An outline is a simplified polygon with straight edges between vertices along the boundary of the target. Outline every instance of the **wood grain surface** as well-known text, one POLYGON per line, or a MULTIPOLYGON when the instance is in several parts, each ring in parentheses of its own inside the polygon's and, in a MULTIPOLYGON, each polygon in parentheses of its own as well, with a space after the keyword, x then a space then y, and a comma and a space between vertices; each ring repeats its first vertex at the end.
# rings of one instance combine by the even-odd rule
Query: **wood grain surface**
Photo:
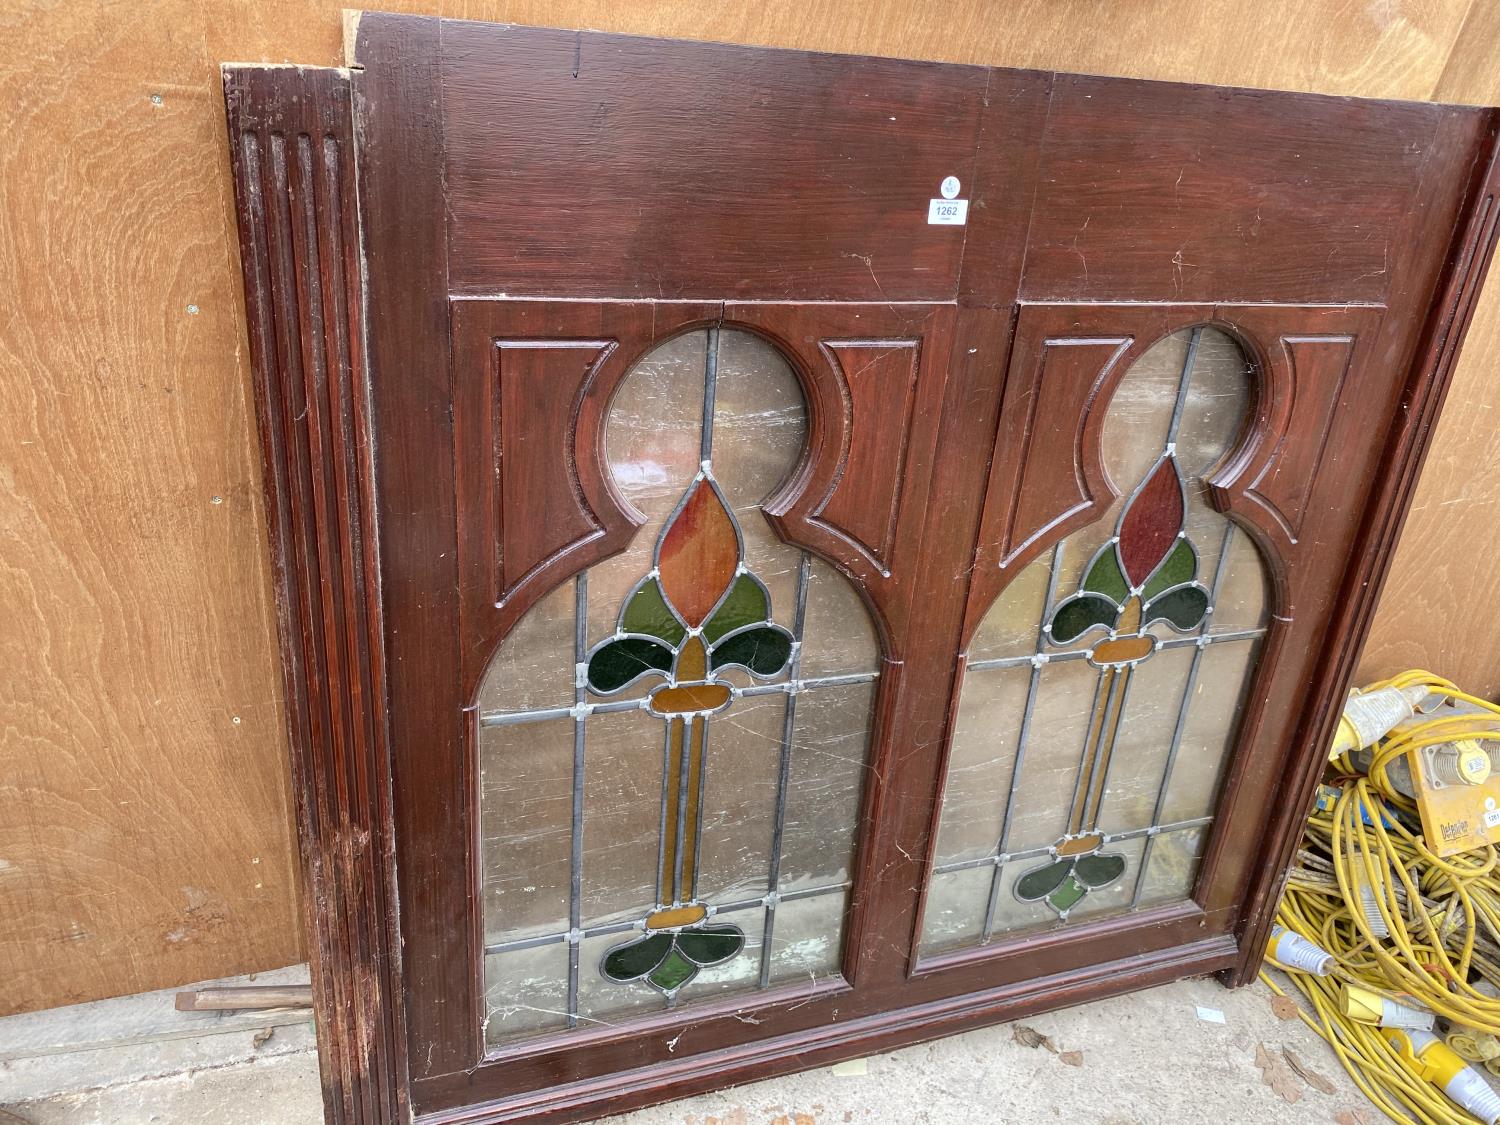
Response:
MULTIPOLYGON (((55 5, 22 1, 0 15, 0 91, 9 109, 0 156, 0 409, 0 647, 7 671, 0 697, 0 963, 12 967, 0 1012, 34 1009, 282 965, 302 958, 281 694, 232 219, 219 61, 341 62, 339 4, 284 0, 252 5, 170 0, 144 8, 102 0, 55 5)), ((680 0, 417 1, 381 5, 464 17, 792 47, 1385 97, 1491 103, 1500 100, 1500 8, 1483 0, 1392 0, 1353 7, 1342 0, 1151 0, 1104 9, 1089 0, 1028 0, 997 9, 981 2, 777 0, 755 5, 708 5, 680 0)), ((1493 434, 1500 341, 1500 284, 1482 296, 1357 680, 1423 664, 1486 696, 1500 693, 1500 564, 1489 538, 1500 504, 1500 439, 1493 434)))
POLYGON ((7 968, 0 1013, 70 1003, 285 964, 302 957, 283 732, 259 480, 227 190, 222 98, 198 17, 183 10, 143 20, 93 6, 51 6, 34 14, 1 16, 0 84, 7 120, 0 152, 0 416, 0 662, 0 964, 7 968))

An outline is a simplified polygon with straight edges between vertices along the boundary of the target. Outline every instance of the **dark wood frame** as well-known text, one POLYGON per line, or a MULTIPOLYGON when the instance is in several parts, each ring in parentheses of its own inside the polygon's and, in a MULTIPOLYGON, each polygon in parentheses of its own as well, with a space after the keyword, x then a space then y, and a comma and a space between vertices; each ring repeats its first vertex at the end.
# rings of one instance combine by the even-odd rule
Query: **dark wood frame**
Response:
MULTIPOLYGON (((228 68, 226 88, 249 329, 275 570, 326 1104, 329 1121, 563 1121, 788 1071, 1188 975, 1217 971, 1232 986, 1253 978, 1282 879, 1496 238, 1496 112, 1263 93, 366 15, 355 32, 357 69, 228 68), (905 333, 942 321, 902 437, 920 493, 901 495, 900 561, 877 565, 818 532, 811 507, 836 452, 817 448, 769 509, 781 534, 834 560, 869 600, 885 643, 874 770, 840 983, 693 1008, 641 1020, 597 1049, 593 1071, 545 1043, 493 1058, 476 1049, 474 960, 450 955, 478 932, 466 871, 450 870, 474 801, 467 760, 468 720, 428 667, 461 669, 469 694, 494 642, 551 585, 621 545, 632 529, 598 475, 584 472, 605 396, 586 397, 570 444, 603 536, 516 544, 540 563, 520 575, 491 574, 483 544, 506 530, 459 518, 483 478, 432 453, 467 441, 452 371, 463 368, 469 318, 621 343, 594 375, 607 384, 652 342, 695 324, 729 322, 771 335, 794 359, 815 411, 830 392, 801 341, 839 331, 838 301, 905 333), (924 878, 965 640, 1010 573, 1107 505, 1113 488, 1089 457, 1103 400, 1131 357, 1163 333, 1197 322, 1227 326, 1249 346, 1266 378, 1252 434, 1215 476, 1215 500, 1257 538, 1276 582, 1278 616, 1195 901, 1027 941, 921 960, 914 955, 924 878), (538 237, 524 216, 551 179, 545 146, 483 150, 481 105, 534 97, 567 117, 591 82, 628 101, 645 68, 690 82, 712 72, 718 89, 777 89, 838 105, 849 88, 870 89, 902 111, 945 106, 910 136, 919 196, 962 149, 972 217, 958 247, 896 230, 871 236, 883 258, 837 251, 854 230, 913 202, 907 188, 813 228, 768 222, 781 259, 755 258, 728 225, 696 215, 665 271, 577 255, 592 229, 538 237), (1053 473, 1046 488, 1022 487, 1030 429, 1020 403, 1043 389, 1034 362, 1051 340, 1100 341, 1090 394, 1057 412, 1078 418, 1077 474, 1053 473), (1224 150, 1284 175, 1288 135, 1308 148, 1309 180, 1350 214, 1334 220, 1292 197, 1257 245, 1224 214, 1259 223, 1252 185, 1224 150), (1170 168, 1199 149, 1216 204, 1161 205, 1171 176, 1130 156, 1145 134, 1170 168), (1347 540, 1297 537, 1300 522, 1347 500, 1352 482, 1361 515, 1347 540), (1299 374, 1299 341, 1348 340, 1344 375, 1299 374), (915 594, 970 564, 975 581, 912 620, 915 594), (504 158, 514 206, 494 207, 484 161, 504 158), (750 1009, 775 1029, 748 1042, 732 1012, 750 1009), (1359 371, 1385 373, 1372 393, 1344 386, 1356 352, 1359 371), (1345 457, 1339 476, 1311 471, 1328 441, 1345 457), (1273 458, 1294 458, 1307 480, 1265 477, 1273 458), (1351 238, 1361 221, 1385 239, 1378 259, 1351 238), (1121 167, 1119 183, 1088 176, 1092 165, 1121 167), (694 1053, 662 1050, 690 1027, 694 1053), (523 1080, 504 1095, 497 1069, 523 1080), (919 747, 896 767, 890 747, 919 747), (1331 394, 1319 415, 1306 390, 1331 394), (976 472, 972 450, 995 451, 976 472)), ((724 102, 708 111, 752 149, 816 144, 724 102)), ((853 159, 877 168, 889 155, 850 115, 853 159)))

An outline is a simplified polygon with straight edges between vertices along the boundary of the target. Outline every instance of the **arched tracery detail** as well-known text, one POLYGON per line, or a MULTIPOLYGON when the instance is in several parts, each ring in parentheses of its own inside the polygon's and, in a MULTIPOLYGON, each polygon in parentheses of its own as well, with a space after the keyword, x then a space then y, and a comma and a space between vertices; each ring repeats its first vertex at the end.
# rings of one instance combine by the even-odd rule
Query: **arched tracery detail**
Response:
POLYGON ((637 360, 616 388, 603 424, 603 450, 612 490, 641 524, 623 550, 587 568, 537 602, 501 643, 481 681, 476 705, 489 1043, 498 1044, 615 1015, 837 973, 880 654, 875 631, 858 593, 833 567, 777 537, 761 507, 795 470, 807 441, 807 408, 800 380, 778 350, 760 335, 714 326, 676 336, 637 360))
POLYGON ((1018 573, 978 623, 967 652, 924 925, 924 951, 960 948, 1084 915, 1136 909, 1189 897, 1269 616, 1266 569, 1255 543, 1212 504, 1209 481, 1243 440, 1257 401, 1254 369, 1236 339, 1219 329, 1201 326, 1173 333, 1143 352, 1121 379, 1108 404, 1101 439, 1102 462, 1117 498, 1100 519, 1062 539, 1018 573))

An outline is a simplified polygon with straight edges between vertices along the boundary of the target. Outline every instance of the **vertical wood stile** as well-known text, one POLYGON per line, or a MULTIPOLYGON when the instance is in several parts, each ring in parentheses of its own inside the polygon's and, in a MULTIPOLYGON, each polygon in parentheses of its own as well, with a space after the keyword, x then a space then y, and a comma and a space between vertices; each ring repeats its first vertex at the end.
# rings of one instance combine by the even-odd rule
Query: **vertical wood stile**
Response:
POLYGON ((225 83, 258 425, 267 472, 265 477, 306 906, 319 917, 308 927, 327 1120, 338 1123, 396 1121, 405 1113, 398 1075, 402 1048, 395 959, 389 773, 384 725, 381 620, 374 534, 373 487, 350 87, 345 71, 290 68, 226 68, 225 83))

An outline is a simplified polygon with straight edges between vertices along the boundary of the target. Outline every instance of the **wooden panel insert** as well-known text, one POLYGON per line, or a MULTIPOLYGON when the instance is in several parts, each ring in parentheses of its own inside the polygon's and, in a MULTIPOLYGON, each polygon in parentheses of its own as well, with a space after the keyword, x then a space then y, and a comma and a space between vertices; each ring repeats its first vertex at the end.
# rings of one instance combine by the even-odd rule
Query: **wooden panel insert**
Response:
POLYGON ((571 438, 578 410, 576 396, 546 392, 550 389, 587 385, 589 375, 616 345, 609 340, 499 340, 495 340, 490 393, 492 409, 482 414, 493 449, 492 510, 500 536, 496 601, 502 600, 559 551, 602 531, 578 488, 571 438), (538 527, 548 529, 545 537, 535 534, 538 527))
POLYGON ((1284 433, 1267 467, 1247 490, 1247 494, 1263 505, 1275 519, 1290 542, 1295 543, 1302 532, 1308 500, 1326 456, 1334 412, 1338 406, 1352 366, 1354 338, 1349 336, 1284 336, 1280 342, 1289 368, 1291 393, 1289 408, 1317 438, 1289 444, 1284 433))
POLYGON ((862 549, 885 576, 889 576, 912 413, 920 364, 920 341, 913 339, 821 342, 821 352, 843 377, 846 447, 837 478, 813 515, 821 522, 841 532, 862 549))

